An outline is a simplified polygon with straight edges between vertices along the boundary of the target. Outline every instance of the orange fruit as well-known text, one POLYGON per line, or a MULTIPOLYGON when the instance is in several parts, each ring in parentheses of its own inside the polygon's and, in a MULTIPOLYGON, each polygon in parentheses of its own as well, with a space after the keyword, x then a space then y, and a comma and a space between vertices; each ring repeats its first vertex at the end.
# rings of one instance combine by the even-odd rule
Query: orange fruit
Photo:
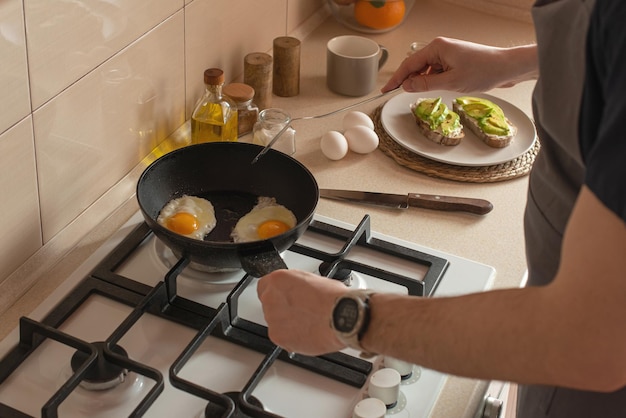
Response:
POLYGON ((369 28, 381 30, 393 27, 401 23, 404 17, 406 8, 404 0, 371 0, 373 1, 358 0, 354 5, 354 16, 356 21, 360 24, 369 28))

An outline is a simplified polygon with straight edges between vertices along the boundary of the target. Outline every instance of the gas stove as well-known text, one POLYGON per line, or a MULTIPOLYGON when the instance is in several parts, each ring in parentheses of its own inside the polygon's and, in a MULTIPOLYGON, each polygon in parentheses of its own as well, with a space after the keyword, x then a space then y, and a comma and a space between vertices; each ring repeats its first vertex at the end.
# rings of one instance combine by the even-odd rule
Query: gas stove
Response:
MULTIPOLYGON (((350 349, 316 358, 286 352, 270 342, 256 292, 256 279, 240 270, 213 272, 177 257, 160 240, 156 239, 138 212, 79 268, 53 294, 0 343, 0 417, 124 417, 286 417, 291 418, 352 417, 356 404, 371 397, 371 376, 392 367, 392 360, 380 356, 366 360, 350 349)), ((315 272, 342 282, 352 288, 365 288, 427 297, 448 296, 487 290, 491 285, 496 272, 492 267, 370 231, 368 215, 356 226, 318 215, 293 247, 281 254, 288 267, 315 272)), ((446 375, 415 365, 406 365, 395 399, 386 406, 386 417, 428 417, 446 380, 446 375)))

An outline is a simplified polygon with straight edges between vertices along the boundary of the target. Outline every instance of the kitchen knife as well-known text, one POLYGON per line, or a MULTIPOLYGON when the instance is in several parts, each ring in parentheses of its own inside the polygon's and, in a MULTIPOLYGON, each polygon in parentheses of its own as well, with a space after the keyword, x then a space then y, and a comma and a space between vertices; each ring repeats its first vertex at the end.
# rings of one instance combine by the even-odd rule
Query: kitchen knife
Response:
POLYGON ((405 195, 373 192, 344 190, 324 189, 320 189, 320 197, 325 198, 388 207, 399 209, 406 209, 409 207, 416 207, 436 210, 451 211, 461 211, 481 215, 487 214, 493 209, 493 205, 489 201, 481 199, 460 197, 447 196, 413 193, 409 193, 405 195))

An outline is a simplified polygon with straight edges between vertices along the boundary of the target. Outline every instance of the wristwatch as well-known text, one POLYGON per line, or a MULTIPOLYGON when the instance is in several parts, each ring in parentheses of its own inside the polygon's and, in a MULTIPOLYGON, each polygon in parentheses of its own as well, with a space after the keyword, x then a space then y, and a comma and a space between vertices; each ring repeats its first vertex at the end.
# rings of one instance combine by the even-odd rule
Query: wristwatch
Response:
POLYGON ((367 330, 370 319, 370 313, 369 298, 374 292, 370 290, 357 289, 349 291, 337 299, 333 308, 331 318, 331 326, 340 341, 341 341, 349 347, 361 352, 361 357, 366 358, 371 358, 377 354, 365 351, 359 342, 367 330))

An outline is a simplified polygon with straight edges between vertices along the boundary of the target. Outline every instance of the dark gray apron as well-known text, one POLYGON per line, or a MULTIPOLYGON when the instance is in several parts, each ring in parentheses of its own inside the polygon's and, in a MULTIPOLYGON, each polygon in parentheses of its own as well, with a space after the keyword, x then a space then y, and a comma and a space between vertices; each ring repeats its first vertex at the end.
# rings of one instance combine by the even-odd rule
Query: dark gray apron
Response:
MULTIPOLYGON (((595 0, 539 0, 532 9, 539 49, 540 76, 533 95, 533 111, 542 148, 530 175, 527 207, 525 214, 525 235, 529 275, 528 286, 546 285, 554 278, 559 265, 562 236, 573 206, 584 179, 584 168, 579 149, 578 121, 584 78, 586 36, 590 17, 595 0)), ((607 394, 541 386, 519 386, 517 418, 609 418, 626 417, 626 389, 607 394)))

